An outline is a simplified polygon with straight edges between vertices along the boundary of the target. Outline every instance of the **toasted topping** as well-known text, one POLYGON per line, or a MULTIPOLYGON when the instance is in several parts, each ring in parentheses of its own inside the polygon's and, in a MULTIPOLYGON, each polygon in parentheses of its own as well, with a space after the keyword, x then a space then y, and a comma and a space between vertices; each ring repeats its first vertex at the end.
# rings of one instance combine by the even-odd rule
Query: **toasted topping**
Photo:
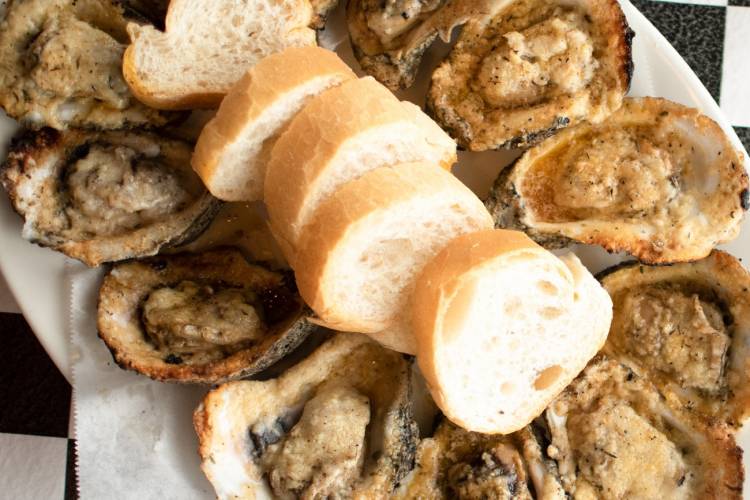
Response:
POLYGON ((516 494, 521 486, 518 481, 523 479, 523 462, 517 450, 506 444, 500 443, 495 446, 481 453, 477 460, 471 463, 462 462, 452 465, 447 472, 447 489, 450 497, 465 500, 485 498, 503 499, 522 498, 523 496, 516 494))
POLYGON ((543 99, 562 94, 572 94, 581 90, 590 82, 599 63, 593 56, 593 43, 580 13, 569 11, 520 31, 514 31, 503 34, 504 41, 489 53, 481 63, 475 86, 487 103, 500 108, 534 105, 543 99))
POLYGON ((647 420, 636 413, 631 407, 616 400, 608 400, 590 414, 578 414, 570 418, 568 424, 568 437, 580 471, 579 481, 576 486, 576 494, 591 492, 594 497, 611 498, 668 498, 672 499, 691 498, 690 473, 675 444, 647 420))
POLYGON ((727 328, 724 324, 721 311, 715 304, 701 300, 697 294, 666 288, 649 287, 628 291, 618 304, 615 328, 621 329, 623 344, 628 353, 650 368, 663 371, 673 377, 682 386, 715 392, 723 386, 722 376, 725 358, 730 343, 727 328))
POLYGON ((169 286, 158 288, 150 293, 143 306, 143 321, 147 333, 158 346, 176 353, 191 353, 197 350, 214 349, 218 347, 235 351, 247 346, 249 342, 260 340, 265 332, 264 325, 256 310, 257 294, 250 288, 224 288, 220 284, 202 285, 186 279, 173 287, 169 286))
POLYGON ((126 146, 93 144, 88 150, 87 154, 70 165, 67 171, 67 190, 71 195, 65 211, 69 221, 66 233, 71 238, 84 238, 88 235, 115 235, 149 223, 158 221, 167 215, 177 212, 190 202, 191 196, 184 188, 176 171, 164 168, 155 158, 150 158, 126 146))
POLYGON ((322 389, 306 403, 300 419, 281 443, 270 446, 263 458, 272 490, 280 498, 296 497, 303 494, 307 498, 344 498, 350 496, 354 485, 361 475, 365 451, 365 434, 370 418, 370 403, 368 398, 350 387, 337 386, 322 389))
POLYGON ((377 8, 362 7, 366 10, 367 25, 372 32, 376 34, 384 46, 388 46, 393 40, 411 29, 425 18, 425 16, 433 12, 444 3, 444 0, 387 0, 383 2, 377 2, 377 8))

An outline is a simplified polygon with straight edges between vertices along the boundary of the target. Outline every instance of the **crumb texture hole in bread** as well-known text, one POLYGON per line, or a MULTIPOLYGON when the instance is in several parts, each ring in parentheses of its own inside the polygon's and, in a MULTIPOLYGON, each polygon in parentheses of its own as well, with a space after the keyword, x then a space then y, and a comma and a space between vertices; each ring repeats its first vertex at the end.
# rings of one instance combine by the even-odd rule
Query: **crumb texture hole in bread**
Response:
POLYGON ((218 175, 211 176, 212 194, 227 201, 255 201, 263 199, 263 188, 266 172, 266 166, 270 158, 272 149, 279 134, 294 117, 308 99, 341 82, 343 75, 326 75, 311 80, 287 93, 266 109, 258 119, 252 121, 238 134, 238 138, 229 144, 219 159, 217 169, 218 175))

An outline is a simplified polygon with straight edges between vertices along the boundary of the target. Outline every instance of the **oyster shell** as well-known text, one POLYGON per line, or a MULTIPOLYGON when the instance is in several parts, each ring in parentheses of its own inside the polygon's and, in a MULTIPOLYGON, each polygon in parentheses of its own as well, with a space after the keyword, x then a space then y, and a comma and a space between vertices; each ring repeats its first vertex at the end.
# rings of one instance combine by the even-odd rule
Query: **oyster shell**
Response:
POLYGON ((594 359, 581 375, 546 410, 544 416, 552 440, 546 453, 557 462, 562 485, 570 496, 578 498, 630 499, 635 498, 741 498, 743 478, 742 451, 736 444, 731 429, 720 423, 711 423, 683 409, 671 407, 661 396, 654 386, 617 361, 601 356, 594 359))
POLYGON ((317 327, 306 321, 307 311, 290 276, 248 263, 237 250, 220 249, 197 254, 185 254, 162 256, 116 264, 105 277, 99 293, 97 321, 100 336, 110 350, 117 364, 124 369, 131 369, 157 380, 183 382, 216 383, 253 374, 267 368, 296 348, 317 327))
POLYGON ((453 28, 462 24, 472 17, 486 15, 508 0, 348 0, 346 14, 348 27, 355 56, 363 70, 394 91, 412 86, 423 55, 439 34, 443 41, 448 42, 453 28))
POLYGON ((486 203, 498 226, 524 230, 539 243, 549 248, 562 247, 573 241, 600 245, 611 252, 626 251, 645 263, 669 263, 704 258, 716 245, 736 238, 748 201, 748 180, 742 157, 716 123, 696 110, 664 99, 641 98, 624 100, 623 107, 599 125, 583 124, 565 131, 526 152, 512 167, 501 172, 486 203))
POLYGON ((713 251, 710 256, 697 262, 655 267, 629 263, 604 271, 599 280, 612 297, 614 308, 613 322, 604 351, 654 383, 673 404, 738 427, 750 412, 750 275, 734 257, 721 251, 713 251))
POLYGON ((530 146, 553 134, 556 130, 586 120, 597 124, 619 107, 630 85, 633 68, 631 56, 632 33, 616 0, 520 0, 506 3, 490 15, 472 18, 464 27, 448 58, 433 73, 427 103, 439 124, 453 136, 461 146, 473 151, 530 146))
POLYGON ((79 130, 58 131, 47 128, 37 131, 28 131, 12 143, 6 162, 0 169, 0 180, 7 191, 15 210, 24 218, 23 237, 40 245, 50 247, 91 266, 102 263, 155 254, 163 247, 182 243, 200 234, 210 222, 220 205, 206 190, 190 166, 192 147, 187 143, 136 131, 88 132, 79 130))
POLYGON ((442 499, 454 498, 463 499, 481 498, 546 499, 565 499, 564 493, 555 476, 546 470, 549 465, 543 464, 542 452, 537 439, 528 427, 510 435, 489 435, 466 431, 444 419, 432 437, 421 441, 417 450, 416 466, 413 472, 402 481, 402 485, 395 497, 401 499, 421 498, 442 499))
POLYGON ((289 369, 278 378, 265 381, 240 381, 222 385, 208 394, 194 414, 194 424, 199 437, 203 471, 213 485, 219 498, 264 498, 272 494, 279 498, 386 498, 412 467, 418 432, 412 414, 410 395, 410 363, 402 355, 386 349, 358 334, 337 334, 294 367, 289 369))
POLYGON ((128 21, 120 4, 112 0, 14 0, 9 3, 5 19, 0 24, 0 105, 8 115, 32 127, 50 126, 59 129, 78 127, 111 129, 140 124, 162 125, 180 115, 156 111, 138 102, 132 95, 122 75, 122 57, 129 40, 125 27, 128 21))

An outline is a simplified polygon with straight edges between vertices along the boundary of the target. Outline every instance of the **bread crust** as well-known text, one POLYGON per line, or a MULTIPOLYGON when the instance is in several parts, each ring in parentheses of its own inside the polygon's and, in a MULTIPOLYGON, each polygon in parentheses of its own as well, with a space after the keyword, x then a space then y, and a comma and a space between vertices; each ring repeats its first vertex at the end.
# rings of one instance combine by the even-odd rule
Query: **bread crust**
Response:
MULTIPOLYGON (((451 140, 436 126, 427 130, 426 122, 416 120, 413 105, 399 102, 391 92, 370 77, 348 81, 311 99, 305 108, 299 113, 276 143, 267 170, 264 198, 268 207, 271 231, 276 237, 286 258, 293 264, 302 226, 302 213, 305 209, 310 191, 309 186, 318 184, 325 176, 331 160, 347 141, 367 130, 400 122, 415 122, 424 129, 427 140, 436 144, 452 144, 451 140)), ((454 149, 446 155, 440 166, 447 169, 457 160, 454 149)))
MULTIPOLYGON (((300 250, 295 267, 297 282, 300 294, 326 325, 334 329, 367 333, 378 339, 378 334, 388 329, 391 323, 380 321, 364 321, 350 316, 331 295, 332 286, 337 278, 335 255, 338 249, 348 244, 351 238, 363 234, 373 220, 385 213, 399 211, 399 206, 410 200, 427 196, 442 197, 450 196, 455 202, 474 209, 478 217, 485 217, 484 223, 487 228, 492 228, 491 218, 473 193, 449 173, 433 165, 421 163, 412 163, 375 169, 344 185, 318 208, 310 224, 304 228, 300 240, 300 250)), ((413 350, 413 339, 407 339, 398 346, 390 346, 408 352, 413 350)), ((388 344, 395 343, 393 339, 389 339, 388 344)))
MULTIPOLYGON (((356 78, 354 73, 334 52, 315 46, 289 48, 282 52, 268 56, 247 72, 231 89, 222 102, 216 115, 204 128, 196 144, 191 163, 193 168, 213 194, 220 198, 225 199, 214 185, 214 179, 226 174, 221 170, 223 153, 237 141, 241 139, 243 131, 248 124, 258 119, 274 104, 283 100, 288 93, 317 78, 327 78, 340 82, 356 78)), ((229 201, 256 201, 248 200, 226 199, 229 201)))

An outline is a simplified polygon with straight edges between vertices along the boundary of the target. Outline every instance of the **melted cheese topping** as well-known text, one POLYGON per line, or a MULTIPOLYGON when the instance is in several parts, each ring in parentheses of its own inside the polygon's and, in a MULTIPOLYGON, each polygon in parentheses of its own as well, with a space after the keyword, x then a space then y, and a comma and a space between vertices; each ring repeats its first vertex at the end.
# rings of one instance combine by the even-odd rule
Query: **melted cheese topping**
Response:
POLYGON ((504 41, 484 58, 480 66, 475 86, 486 102, 498 108, 509 108, 532 105, 544 99, 563 94, 573 94, 582 90, 592 79, 599 64, 593 55, 593 42, 583 26, 581 14, 570 12, 559 17, 553 17, 519 32, 514 31, 503 34, 504 41))
POLYGON ((284 440, 269 447, 262 459, 272 489, 278 498, 296 498, 304 493, 304 498, 345 498, 351 495, 355 482, 359 480, 365 453, 365 432, 370 419, 370 400, 351 387, 334 386, 322 389, 306 403, 300 419, 284 440))
POLYGON ((384 46, 388 46, 395 39, 410 30, 425 18, 425 16, 434 12, 445 0, 389 0, 383 1, 377 0, 373 9, 367 13, 366 20, 368 28, 375 34, 384 46))
POLYGON ((628 291, 624 297, 617 301, 616 314, 613 330, 617 331, 617 341, 623 344, 628 354, 636 356, 640 363, 669 374, 682 386, 715 392, 722 388, 723 382, 722 374, 730 339, 719 308, 713 304, 700 299, 697 294, 662 288, 651 287, 628 291))
POLYGON ((265 329, 256 309, 257 297, 251 289, 224 288, 208 285, 200 285, 191 281, 184 281, 173 287, 162 287, 151 292, 143 304, 142 317, 146 331, 153 341, 161 348, 165 348, 174 353, 191 354, 198 350, 212 350, 219 347, 231 351, 239 350, 263 337, 265 329))
POLYGON ((68 204, 64 211, 69 220, 68 236, 83 239, 92 236, 115 235, 160 219, 167 215, 181 210, 190 200, 192 196, 181 186, 181 180, 173 171, 125 146, 92 145, 86 155, 72 164, 67 172, 68 204))

